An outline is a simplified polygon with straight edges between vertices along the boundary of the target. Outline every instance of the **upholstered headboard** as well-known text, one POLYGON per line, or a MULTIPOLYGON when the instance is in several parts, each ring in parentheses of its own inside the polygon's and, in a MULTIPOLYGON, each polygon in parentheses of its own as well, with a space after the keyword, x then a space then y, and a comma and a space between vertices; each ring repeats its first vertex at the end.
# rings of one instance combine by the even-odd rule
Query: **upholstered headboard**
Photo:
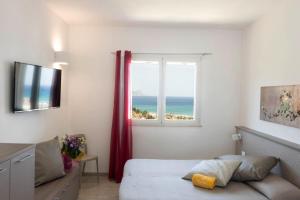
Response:
POLYGON ((236 153, 241 155, 241 151, 245 151, 246 155, 265 155, 274 156, 280 158, 280 164, 274 168, 273 172, 280 175, 291 182, 296 185, 300 188, 300 145, 295 143, 280 139, 273 136, 244 127, 240 127, 236 127, 237 133, 239 133, 243 136, 241 142, 238 142, 236 148, 236 153))

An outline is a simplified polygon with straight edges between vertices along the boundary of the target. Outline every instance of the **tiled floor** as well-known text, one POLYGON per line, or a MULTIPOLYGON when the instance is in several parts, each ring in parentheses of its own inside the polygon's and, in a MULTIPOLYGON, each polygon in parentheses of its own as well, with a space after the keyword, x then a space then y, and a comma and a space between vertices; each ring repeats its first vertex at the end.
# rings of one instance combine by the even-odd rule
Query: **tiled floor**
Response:
POLYGON ((94 176, 86 176, 82 177, 81 182, 81 187, 78 200, 118 200, 118 196, 119 184, 117 184, 108 180, 107 176, 102 175, 100 178, 99 183, 97 183, 97 178, 94 176))

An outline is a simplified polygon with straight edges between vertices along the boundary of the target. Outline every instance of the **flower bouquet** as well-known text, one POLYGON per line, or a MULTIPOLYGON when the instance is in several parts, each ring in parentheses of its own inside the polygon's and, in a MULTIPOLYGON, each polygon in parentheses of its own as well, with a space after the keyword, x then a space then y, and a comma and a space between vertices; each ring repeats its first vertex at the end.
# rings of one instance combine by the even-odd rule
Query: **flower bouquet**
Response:
POLYGON ((65 170, 70 170, 72 167, 72 159, 76 159, 79 156, 83 154, 82 149, 86 143, 86 142, 83 137, 78 137, 66 135, 62 138, 62 145, 61 152, 63 156, 64 166, 65 170))

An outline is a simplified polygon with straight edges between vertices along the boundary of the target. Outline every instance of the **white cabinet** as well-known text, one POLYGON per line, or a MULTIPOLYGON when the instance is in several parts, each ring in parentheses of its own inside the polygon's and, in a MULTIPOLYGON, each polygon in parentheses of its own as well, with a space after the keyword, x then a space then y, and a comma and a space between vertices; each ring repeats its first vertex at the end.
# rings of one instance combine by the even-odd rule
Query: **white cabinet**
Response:
POLYGON ((10 161, 5 161, 7 162, 0 163, 0 188, 1 200, 9 200, 9 198, 10 188, 8 182, 9 184, 10 174, 10 161))
POLYGON ((0 200, 34 200, 34 181, 35 159, 35 150, 34 145, 10 144, 0 144, 0 200))
POLYGON ((33 200, 34 196, 34 169, 35 162, 34 151, 33 149, 31 150, 26 152, 22 154, 11 159, 11 168, 10 187, 10 200, 33 200))

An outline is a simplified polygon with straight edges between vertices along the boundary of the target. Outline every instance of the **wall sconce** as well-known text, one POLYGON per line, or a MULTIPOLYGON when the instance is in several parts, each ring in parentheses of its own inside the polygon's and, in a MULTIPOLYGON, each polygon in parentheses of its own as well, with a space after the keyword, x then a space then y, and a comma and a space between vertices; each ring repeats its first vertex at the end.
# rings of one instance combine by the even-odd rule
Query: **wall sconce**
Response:
POLYGON ((54 64, 59 65, 68 65, 69 63, 69 57, 67 52, 61 51, 56 51, 55 54, 54 64))

